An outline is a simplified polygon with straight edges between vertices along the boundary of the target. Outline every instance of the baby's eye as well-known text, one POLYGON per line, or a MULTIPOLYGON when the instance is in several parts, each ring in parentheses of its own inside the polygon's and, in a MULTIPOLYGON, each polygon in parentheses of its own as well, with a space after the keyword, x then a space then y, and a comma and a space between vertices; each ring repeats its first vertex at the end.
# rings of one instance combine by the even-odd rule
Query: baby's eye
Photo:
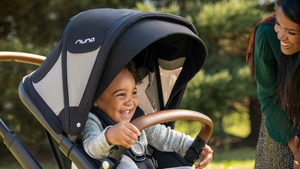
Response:
POLYGON ((116 96, 125 96, 125 94, 123 93, 121 93, 116 96))
POLYGON ((136 95, 137 93, 137 91, 135 91, 130 94, 132 95, 136 95))

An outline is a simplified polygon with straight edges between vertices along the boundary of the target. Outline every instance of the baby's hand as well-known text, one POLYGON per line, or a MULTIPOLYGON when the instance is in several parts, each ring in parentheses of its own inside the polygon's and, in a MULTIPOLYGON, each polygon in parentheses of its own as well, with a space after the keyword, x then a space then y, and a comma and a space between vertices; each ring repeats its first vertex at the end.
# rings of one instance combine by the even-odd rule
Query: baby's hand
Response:
POLYGON ((207 144, 201 153, 200 152, 199 158, 200 162, 195 163, 195 169, 202 169, 206 167, 212 159, 213 154, 212 156, 213 151, 207 144))
POLYGON ((130 148, 135 141, 137 141, 138 137, 140 134, 139 130, 132 124, 127 122, 120 122, 118 123, 112 127, 108 128, 105 134, 107 142, 110 144, 119 145, 123 146, 125 148, 130 148))

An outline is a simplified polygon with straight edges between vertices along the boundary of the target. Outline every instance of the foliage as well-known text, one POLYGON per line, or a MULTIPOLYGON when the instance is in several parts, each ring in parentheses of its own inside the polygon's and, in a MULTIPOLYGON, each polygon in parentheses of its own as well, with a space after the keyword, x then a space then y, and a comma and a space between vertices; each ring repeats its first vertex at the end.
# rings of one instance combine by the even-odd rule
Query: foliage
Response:
POLYGON ((155 12, 156 10, 155 6, 154 6, 150 3, 145 3, 137 2, 136 5, 135 9, 140 11, 147 12, 155 12))
POLYGON ((233 0, 226 0, 218 2, 204 4, 196 15, 191 14, 193 22, 198 32, 199 36, 206 44, 208 51, 208 58, 201 72, 196 75, 188 85, 181 107, 198 111, 208 115, 214 122, 215 126, 213 136, 217 136, 223 138, 227 136, 223 129, 222 123, 223 117, 235 112, 241 112, 240 107, 248 107, 248 98, 256 96, 256 92, 255 87, 249 79, 249 68, 247 64, 244 60, 244 54, 246 50, 248 39, 253 27, 262 19, 271 14, 260 10, 257 1, 233 0))
MULTIPOLYGON (((0 95, 1 93, 0 102, 0 117, 10 130, 13 130, 20 138, 24 138, 23 141, 26 142, 33 142, 36 144, 42 144, 45 142, 41 141, 45 138, 44 130, 39 123, 22 103, 19 98, 17 89, 19 84, 24 76, 30 73, 35 70, 38 66, 23 63, 11 62, 0 62, 0 78, 2 83, 0 85, 0 95), (25 135, 27 137, 21 137, 25 135)), ((53 45, 47 48, 34 48, 34 45, 29 43, 25 44, 16 39, 8 42, 0 39, 0 51, 9 51, 28 52, 43 55, 47 55, 51 50, 55 46, 53 45)))
POLYGON ((162 8, 170 5, 175 3, 180 9, 180 11, 188 11, 195 8, 195 4, 203 4, 211 2, 209 3, 214 3, 223 0, 147 0, 151 3, 158 8, 162 8))
POLYGON ((239 56, 243 55, 246 50, 247 42, 249 35, 253 28, 258 22, 270 14, 265 12, 258 9, 257 1, 241 0, 229 0, 215 3, 214 4, 210 3, 203 5, 195 20, 194 24, 198 31, 200 38, 206 43, 209 53, 209 54, 220 55, 229 54, 229 56, 239 56))
POLYGON ((233 70, 225 69, 214 74, 206 74, 204 70, 199 72, 189 83, 186 90, 181 106, 181 108, 194 110, 205 114, 211 118, 214 122, 215 127, 213 135, 218 136, 222 136, 223 132, 222 121, 223 117, 232 113, 240 111, 239 106, 245 106, 246 104, 247 97, 255 96, 255 86, 249 82, 249 68, 247 64, 242 67, 235 67, 233 70))
POLYGON ((17 1, 1 0, 0 3, 1 8, 0 13, 0 39, 6 39, 11 40, 17 38, 24 43, 32 43, 36 46, 43 46, 58 40, 60 36, 66 22, 72 17, 77 14, 81 12, 89 9, 100 8, 133 8, 136 2, 140 2, 143 0, 87 0, 83 1, 79 0, 27 0, 17 1))
POLYGON ((174 2, 167 7, 156 8, 154 5, 148 2, 144 3, 138 2, 136 4, 136 8, 133 8, 140 11, 149 12, 158 12, 171 14, 178 15, 180 14, 180 10, 178 5, 174 2))

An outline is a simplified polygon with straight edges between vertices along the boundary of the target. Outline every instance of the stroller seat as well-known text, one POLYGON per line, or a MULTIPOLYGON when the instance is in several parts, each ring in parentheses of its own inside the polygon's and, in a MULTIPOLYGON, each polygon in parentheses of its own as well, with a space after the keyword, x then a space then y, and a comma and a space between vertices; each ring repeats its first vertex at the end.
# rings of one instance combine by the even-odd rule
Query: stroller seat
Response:
MULTIPOLYGON (((80 135, 83 130, 92 105, 126 64, 132 60, 135 62, 143 83, 137 86, 139 92, 138 95, 139 107, 149 114, 163 110, 178 109, 187 84, 201 69, 206 59, 207 53, 205 45, 199 37, 193 25, 185 19, 174 15, 151 12, 144 12, 128 9, 95 9, 85 11, 71 18, 67 23, 57 45, 37 70, 23 78, 19 86, 19 92, 20 98, 45 129, 59 168, 71 168, 71 161, 79 168, 99 168, 102 162, 90 158, 84 151, 80 143, 80 135)), ((169 158, 168 153, 162 155, 161 152, 155 152, 158 156, 159 168, 179 165, 172 161, 171 164, 167 164, 163 157, 169 158)), ((174 122, 166 122, 165 124, 174 128, 174 122)))

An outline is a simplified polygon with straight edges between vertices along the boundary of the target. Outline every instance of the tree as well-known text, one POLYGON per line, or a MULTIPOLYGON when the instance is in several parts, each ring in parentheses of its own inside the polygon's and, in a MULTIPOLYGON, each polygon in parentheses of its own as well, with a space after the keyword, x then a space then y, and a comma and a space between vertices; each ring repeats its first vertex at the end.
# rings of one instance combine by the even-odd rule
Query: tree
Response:
POLYGON ((202 78, 198 74, 187 87, 186 98, 181 107, 190 109, 192 101, 199 103, 193 103, 199 107, 193 107, 193 109, 207 114, 214 119, 216 126, 213 135, 223 138, 228 137, 224 132, 221 124, 223 116, 240 110, 236 106, 237 104, 247 108, 250 116, 252 134, 248 135, 249 143, 255 143, 251 145, 255 147, 258 135, 260 123, 260 116, 259 103, 256 96, 255 85, 249 79, 249 68, 244 59, 244 56, 248 42, 248 39, 253 27, 261 20, 271 14, 262 10, 256 1, 232 0, 213 3, 209 3, 202 6, 200 11, 193 20, 195 26, 198 31, 199 36, 206 43, 208 50, 208 58, 203 69, 202 78), (196 86, 194 81, 199 81, 198 77, 202 79, 203 83, 198 85, 200 92, 198 98, 189 97, 195 94, 196 86))
MULTIPOLYGON (((47 147, 45 136, 45 132, 41 125, 33 116, 21 101, 18 94, 18 87, 23 77, 38 68, 38 66, 24 63, 10 62, 0 62, 0 78, 2 83, 0 85, 0 117, 10 130, 14 131, 19 138, 26 144, 33 144, 42 149, 47 147)), ((55 44, 46 48, 34 48, 34 45, 29 43, 25 44, 16 39, 11 41, 0 40, 1 51, 19 51, 38 54, 43 55, 47 55, 51 51, 55 44)), ((5 144, 0 144, 0 151, 3 146, 5 144)))
POLYGON ((24 43, 32 43, 36 46, 43 46, 51 43, 58 40, 61 34, 65 24, 70 18, 77 14, 81 12, 89 9, 100 8, 133 8, 136 2, 139 2, 143 0, 112 0, 114 1, 106 0, 87 0, 83 1, 77 0, 26 0, 18 1, 2 0, 0 3, 1 8, 0 13, 0 39, 6 39, 11 40, 17 38, 24 43))

